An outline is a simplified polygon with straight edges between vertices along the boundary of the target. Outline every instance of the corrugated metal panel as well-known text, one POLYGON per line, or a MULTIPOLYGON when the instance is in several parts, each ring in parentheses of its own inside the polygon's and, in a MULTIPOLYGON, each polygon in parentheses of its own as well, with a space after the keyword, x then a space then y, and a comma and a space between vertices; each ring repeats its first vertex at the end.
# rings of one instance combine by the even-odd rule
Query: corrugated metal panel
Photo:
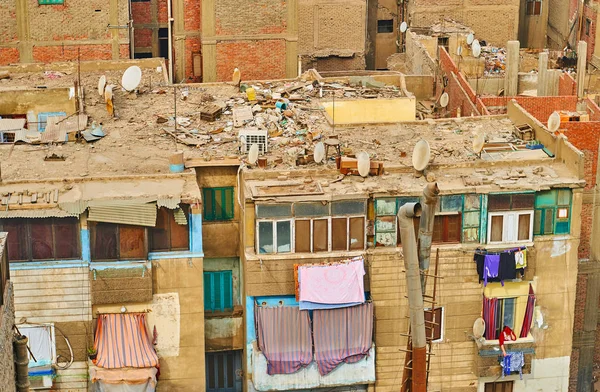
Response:
POLYGON ((0 131, 15 131, 20 130, 25 127, 26 120, 24 119, 0 119, 0 131))
POLYGON ((76 200, 78 201, 63 203, 59 203, 59 207, 63 210, 69 213, 79 215, 83 213, 88 207, 88 201, 80 200, 76 200))
POLYGON ((188 224, 187 217, 184 211, 180 208, 179 208, 174 211, 174 219, 178 225, 186 225, 188 224))
POLYGON ((0 218, 45 218, 54 217, 58 218, 71 217, 76 217, 79 215, 62 210, 58 208, 54 208, 50 209, 45 209, 23 210, 11 210, 7 211, 3 210, 0 210, 0 218))
POLYGON ((179 204, 181 201, 180 195, 176 195, 178 196, 168 197, 158 197, 156 201, 159 208, 161 207, 165 207, 169 209, 175 209, 179 208, 179 204))
POLYGON ((156 227, 157 208, 155 203, 135 203, 127 204, 122 202, 104 205, 90 205, 88 219, 90 221, 114 223, 132 225, 156 227))

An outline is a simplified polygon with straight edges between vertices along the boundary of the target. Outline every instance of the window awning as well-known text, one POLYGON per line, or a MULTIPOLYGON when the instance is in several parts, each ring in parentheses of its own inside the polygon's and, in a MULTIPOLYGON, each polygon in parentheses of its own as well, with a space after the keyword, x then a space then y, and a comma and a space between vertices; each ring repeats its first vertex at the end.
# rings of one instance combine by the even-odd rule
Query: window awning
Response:
POLYGON ((145 226, 156 227, 157 208, 155 203, 147 203, 133 202, 130 200, 110 200, 101 203, 97 202, 89 206, 89 212, 88 219, 89 221, 113 223, 140 226, 145 226))
POLYGON ((146 327, 146 323, 145 314, 140 313, 134 314, 103 314, 99 315, 95 340, 94 345, 97 351, 97 359, 96 366, 111 369, 130 367, 133 368, 139 368, 158 367, 159 362, 146 327))

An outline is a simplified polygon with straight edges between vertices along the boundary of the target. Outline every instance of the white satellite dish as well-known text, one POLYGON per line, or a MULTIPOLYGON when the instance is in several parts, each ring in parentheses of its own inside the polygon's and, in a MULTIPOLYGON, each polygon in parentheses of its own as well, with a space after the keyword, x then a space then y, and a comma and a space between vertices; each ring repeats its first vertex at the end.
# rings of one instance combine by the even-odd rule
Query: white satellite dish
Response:
POLYGON ((400 31, 403 33, 407 31, 408 27, 407 23, 405 21, 401 23, 400 27, 400 31))
POLYGON ((239 69, 237 68, 235 68, 232 77, 232 81, 234 84, 235 85, 239 85, 241 81, 241 73, 239 69))
POLYGON ((323 142, 320 142, 316 144, 314 151, 314 161, 317 163, 322 163, 325 157, 325 147, 323 142))
POLYGON ((458 56, 461 56, 463 51, 463 50, 462 46, 458 46, 457 49, 457 51, 456 52, 458 56))
POLYGON ((370 160, 369 155, 365 152, 360 152, 357 156, 358 163, 357 164, 359 174, 363 177, 367 177, 369 173, 370 169, 370 160))
POLYGON ((250 147, 248 155, 248 159, 249 163, 253 165, 257 163, 259 152, 259 148, 258 144, 252 144, 250 147))
POLYGON ((423 139, 416 143, 413 151, 412 162, 414 169, 418 171, 422 171, 428 166, 431 155, 430 147, 428 142, 423 139))
POLYGON ((100 96, 103 96, 104 94, 104 90, 106 86, 106 77, 105 75, 101 75, 98 82, 98 92, 100 96))
POLYGON ((560 116, 558 112, 554 112, 549 116, 547 126, 549 131, 553 133, 559 129, 561 120, 560 116))
POLYGON ((473 43, 474 39, 474 35, 475 34, 471 33, 467 36, 467 44, 470 45, 473 43))
POLYGON ((449 103, 449 96, 447 92, 444 92, 440 97, 439 104, 440 102, 441 107, 447 107, 449 103))
POLYGON ((480 56, 481 52, 481 47, 478 40, 476 38, 473 42, 471 47, 472 51, 473 57, 477 58, 480 56))
POLYGON ((139 85, 141 81, 142 76, 142 72, 140 67, 136 66, 130 66, 124 73, 122 77, 121 85, 125 90, 130 92, 136 89, 139 85))
POLYGON ((485 142, 485 135, 482 133, 478 133, 475 137, 473 141, 473 151, 477 154, 479 154, 483 149, 485 142))
POLYGON ((113 85, 108 85, 105 87, 104 94, 105 102, 108 102, 112 100, 113 96, 113 85))
POLYGON ((485 322, 483 318, 479 318, 475 320, 473 327, 473 335, 476 339, 480 339, 483 335, 485 331, 485 322))

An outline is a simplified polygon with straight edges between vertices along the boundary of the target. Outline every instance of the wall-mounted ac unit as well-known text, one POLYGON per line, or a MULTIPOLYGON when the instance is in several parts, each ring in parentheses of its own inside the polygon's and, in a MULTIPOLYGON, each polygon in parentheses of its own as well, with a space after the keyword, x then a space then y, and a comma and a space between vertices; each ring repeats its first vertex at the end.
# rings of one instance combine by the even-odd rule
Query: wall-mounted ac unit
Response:
POLYGON ((244 128, 239 131, 238 137, 244 149, 241 153, 248 153, 249 150, 252 144, 257 144, 259 147, 259 151, 261 155, 267 152, 268 130, 260 130, 257 128, 244 128))

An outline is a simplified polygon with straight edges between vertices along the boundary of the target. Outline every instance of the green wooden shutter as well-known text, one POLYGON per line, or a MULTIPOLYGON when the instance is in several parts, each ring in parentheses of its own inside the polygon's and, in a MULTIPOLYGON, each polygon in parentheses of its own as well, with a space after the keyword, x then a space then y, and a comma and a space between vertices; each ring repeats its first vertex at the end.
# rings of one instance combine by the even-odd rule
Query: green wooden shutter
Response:
POLYGON ((223 305, 224 309, 233 309, 232 276, 232 271, 222 271, 222 281, 223 305))
POLYGON ((224 214, 223 218, 228 220, 234 218, 234 192, 233 188, 225 188, 223 191, 223 198, 224 198, 223 202, 224 214))
POLYGON ((213 275, 209 272, 204 272, 204 303, 205 311, 214 311, 213 302, 213 275))

